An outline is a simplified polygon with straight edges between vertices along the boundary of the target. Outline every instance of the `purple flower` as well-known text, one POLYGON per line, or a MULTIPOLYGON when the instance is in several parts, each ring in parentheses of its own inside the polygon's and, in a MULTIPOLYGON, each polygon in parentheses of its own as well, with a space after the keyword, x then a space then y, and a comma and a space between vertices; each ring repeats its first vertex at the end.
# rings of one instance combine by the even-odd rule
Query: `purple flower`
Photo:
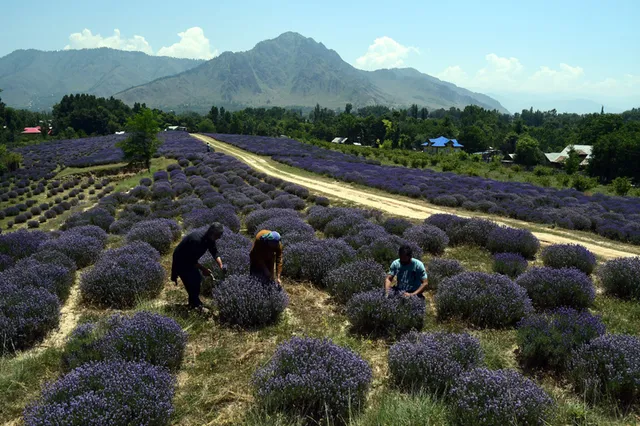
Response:
POLYGON ((65 232, 58 238, 47 241, 39 247, 39 251, 57 251, 62 253, 72 259, 80 269, 92 264, 96 261, 104 246, 102 242, 94 238, 77 233, 69 232, 65 232))
POLYGON ((443 230, 431 225, 417 225, 406 229, 403 234, 403 238, 416 244, 424 251, 434 255, 440 255, 444 253, 446 247, 449 243, 449 239, 443 230))
POLYGON ((20 230, 2 235, 0 235, 0 254, 11 256, 15 261, 29 256, 36 252, 40 246, 42 244, 48 240, 48 234, 41 231, 33 231, 20 230))
POLYGON ((383 224, 384 229, 389 233, 400 236, 404 233, 404 231, 412 226, 412 223, 406 219, 393 217, 387 219, 383 224))
POLYGON ((566 268, 556 269, 545 267, 531 269, 518 277, 516 283, 522 287, 525 288, 534 306, 539 309, 551 309, 563 306, 579 309, 590 307, 595 299, 595 288, 590 278, 578 269, 574 268, 566 268))
POLYGON ((380 290, 383 288, 386 276, 384 268, 377 262, 370 260, 361 260, 348 263, 328 273, 324 279, 323 284, 336 301, 343 304, 348 302, 354 294, 376 289, 380 290))
POLYGON ((273 282, 264 281, 248 275, 235 275, 227 278, 213 289, 213 299, 218 309, 220 322, 247 327, 262 326, 276 322, 288 304, 289 299, 284 289, 273 282))
POLYGON ((626 299, 640 299, 640 257, 635 257, 631 258, 619 258, 608 261, 598 268, 597 274, 601 281, 607 293, 626 299))
POLYGON ((446 279, 464 272, 464 268, 458 261, 453 259, 434 258, 429 261, 427 268, 428 276, 428 290, 436 290, 441 282, 446 279))
POLYGON ((283 253, 283 273, 292 279, 307 280, 319 285, 321 285, 325 276, 332 270, 347 262, 354 260, 355 256, 355 252, 346 242, 336 239, 326 239, 324 240, 311 240, 285 246, 283 253))
POLYGON ((559 244, 548 246, 542 251, 541 256, 545 266, 555 268, 565 268, 574 267, 589 275, 593 272, 596 264, 596 256, 583 246, 575 244, 559 244))
POLYGON ((483 368, 477 368, 461 375, 451 389, 452 403, 452 416, 458 424, 489 425, 540 425, 547 424, 551 417, 554 404, 551 398, 538 386, 531 380, 512 370, 490 370, 483 368))
POLYGON ((351 350, 336 345, 327 339, 323 340, 308 338, 293 337, 279 346, 268 364, 256 371, 253 378, 256 398, 260 405, 269 411, 283 411, 319 421, 328 417, 339 422, 345 422, 350 413, 358 412, 364 406, 366 395, 372 380, 372 372, 367 362, 351 350))
POLYGON ((528 266, 528 262, 522 255, 515 253, 498 253, 494 255, 493 270, 494 272, 505 275, 513 279, 524 273, 528 266))
POLYGON ((389 349, 388 361, 392 380, 400 387, 411 390, 423 390, 433 393, 445 393, 462 373, 482 365, 484 357, 479 341, 475 338, 467 334, 439 333, 421 333, 411 332, 403 337, 389 349))
POLYGON ((599 316, 595 316, 586 311, 579 311, 569 308, 560 308, 551 312, 531 315, 525 318, 518 323, 517 339, 520 350, 520 357, 524 365, 531 367, 547 367, 558 370, 563 370, 573 350, 605 333, 605 326, 599 316))
POLYGON ((446 279, 439 285, 435 299, 439 320, 446 320, 452 318, 457 318, 467 321, 476 326, 501 328, 514 325, 533 310, 531 303, 525 289, 519 286, 505 276, 478 272, 465 272, 446 279))
POLYGON ((520 254, 526 258, 533 258, 539 249, 539 240, 528 230, 505 227, 497 227, 488 235, 487 244, 487 248, 493 253, 516 253, 520 254))
POLYGON ((379 289, 356 294, 350 299, 346 306, 347 314, 353 330, 363 334, 370 334, 376 336, 395 336, 414 330, 422 330, 426 309, 425 300, 416 296, 406 297, 391 291, 388 297, 383 289, 379 289))
POLYGON ((166 254, 170 251, 172 244, 180 234, 173 232, 170 223, 174 224, 179 229, 177 223, 168 219, 156 219, 139 222, 132 226, 126 237, 127 242, 140 241, 146 242, 162 254, 166 254))
POLYGON ((167 370, 143 362, 139 363, 117 361, 89 363, 75 369, 55 382, 49 384, 43 389, 41 397, 30 404, 24 411, 24 421, 27 426, 61 424, 71 424, 96 426, 101 425, 168 425, 173 411, 172 399, 174 395, 175 381, 167 370))

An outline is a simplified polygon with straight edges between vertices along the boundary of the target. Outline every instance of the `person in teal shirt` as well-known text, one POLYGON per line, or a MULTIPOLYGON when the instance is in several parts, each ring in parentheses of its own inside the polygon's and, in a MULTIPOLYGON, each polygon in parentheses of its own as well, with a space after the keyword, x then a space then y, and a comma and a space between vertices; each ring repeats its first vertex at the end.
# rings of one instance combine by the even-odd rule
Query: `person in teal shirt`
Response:
POLYGON ((415 296, 424 297, 422 293, 425 291, 428 285, 428 276, 424 264, 419 260, 413 258, 413 253, 411 247, 407 245, 403 245, 399 250, 399 258, 392 262, 385 284, 385 291, 388 297, 390 291, 396 291, 407 297, 415 296), (397 280, 397 285, 393 289, 393 283, 395 277, 397 280))

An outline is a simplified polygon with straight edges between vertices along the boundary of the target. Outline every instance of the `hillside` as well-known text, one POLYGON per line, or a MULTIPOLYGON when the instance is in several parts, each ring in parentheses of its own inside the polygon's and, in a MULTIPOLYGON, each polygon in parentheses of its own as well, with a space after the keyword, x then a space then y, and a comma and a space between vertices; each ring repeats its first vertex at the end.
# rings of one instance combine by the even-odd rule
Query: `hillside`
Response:
POLYGON ((274 39, 261 42, 249 51, 235 53, 227 52, 197 67, 174 76, 164 78, 123 91, 116 96, 128 103, 144 102, 151 106, 166 109, 206 111, 214 104, 234 109, 249 106, 296 106, 311 107, 317 104, 332 108, 342 107, 349 102, 357 107, 369 105, 406 106, 416 103, 431 109, 436 108, 462 107, 472 104, 507 112, 498 102, 487 96, 471 92, 412 69, 381 70, 373 72, 359 70, 342 60, 336 52, 313 40, 289 31, 274 39))
POLYGON ((129 52, 105 48, 95 49, 73 50, 49 52, 34 50, 18 50, 0 59, 0 87, 3 91, 2 98, 5 103, 13 107, 34 110, 45 110, 50 108, 66 94, 77 93, 87 93, 99 96, 110 96, 125 89, 152 81, 165 76, 177 74, 201 64, 202 61, 151 56, 138 52, 129 52))

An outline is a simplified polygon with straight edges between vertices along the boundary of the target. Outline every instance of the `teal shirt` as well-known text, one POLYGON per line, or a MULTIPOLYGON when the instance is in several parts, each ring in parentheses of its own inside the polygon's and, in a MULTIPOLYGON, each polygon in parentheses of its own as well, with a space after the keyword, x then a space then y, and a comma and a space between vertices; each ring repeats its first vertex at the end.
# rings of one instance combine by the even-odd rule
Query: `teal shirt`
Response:
POLYGON ((424 265, 420 260, 412 259, 411 263, 407 265, 402 265, 399 259, 397 259, 390 265, 389 275, 397 277, 397 289, 403 291, 411 293, 416 291, 422 285, 422 281, 427 278, 427 273, 424 265))

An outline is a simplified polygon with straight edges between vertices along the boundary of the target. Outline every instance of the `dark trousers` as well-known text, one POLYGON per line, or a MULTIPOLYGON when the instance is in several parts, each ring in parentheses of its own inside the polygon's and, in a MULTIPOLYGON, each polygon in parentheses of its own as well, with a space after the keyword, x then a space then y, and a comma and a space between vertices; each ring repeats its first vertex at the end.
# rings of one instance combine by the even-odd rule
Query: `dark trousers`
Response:
POLYGON ((202 303, 199 297, 202 278, 200 271, 196 268, 190 268, 180 273, 179 276, 183 283, 188 294, 189 306, 193 308, 200 307, 202 303))

